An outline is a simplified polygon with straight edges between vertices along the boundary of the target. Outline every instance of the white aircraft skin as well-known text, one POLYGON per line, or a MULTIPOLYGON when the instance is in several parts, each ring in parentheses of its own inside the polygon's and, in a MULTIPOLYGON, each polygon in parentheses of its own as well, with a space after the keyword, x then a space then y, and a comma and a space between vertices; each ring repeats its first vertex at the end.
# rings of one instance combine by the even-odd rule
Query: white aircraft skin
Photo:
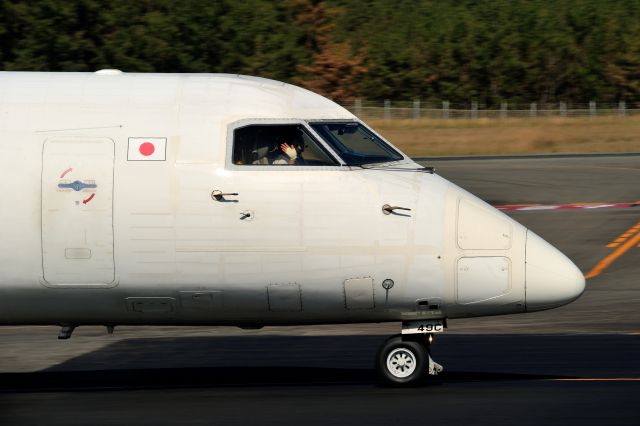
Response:
POLYGON ((426 172, 409 158, 368 167, 348 166, 330 146, 321 142, 340 164, 335 166, 253 166, 232 164, 233 130, 252 124, 299 124, 321 141, 308 122, 336 121, 361 123, 357 117, 328 99, 291 85, 255 77, 207 74, 131 74, 110 70, 93 73, 0 72, 0 324, 5 325, 227 325, 250 326, 433 320, 529 312, 557 307, 577 299, 584 290, 584 276, 568 258, 525 227, 437 174, 426 172), (160 161, 136 161, 130 146, 146 139, 158 141, 165 154, 160 161), (384 214, 383 205, 408 208, 384 214), (236 195, 212 196, 213 191, 236 195))

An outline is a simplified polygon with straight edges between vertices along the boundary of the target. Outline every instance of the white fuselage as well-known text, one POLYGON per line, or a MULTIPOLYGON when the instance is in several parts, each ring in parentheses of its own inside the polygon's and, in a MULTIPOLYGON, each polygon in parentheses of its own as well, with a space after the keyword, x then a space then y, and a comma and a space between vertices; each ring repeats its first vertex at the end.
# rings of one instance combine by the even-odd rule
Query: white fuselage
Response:
POLYGON ((195 75, 56 73, 0 73, 0 324, 232 324, 243 325, 372 322, 503 314, 545 309, 565 304, 578 297, 585 285, 581 274, 567 258, 527 229, 438 175, 414 170, 418 166, 408 158, 376 170, 345 166, 239 166, 231 161, 233 130, 247 123, 305 123, 309 120, 359 120, 335 103, 300 88, 268 80, 231 75, 195 75), (131 145, 147 138, 162 142, 158 161, 135 160, 131 145), (411 208, 401 214, 383 214, 382 205, 411 208), (211 195, 214 190, 237 194, 218 201, 211 195))

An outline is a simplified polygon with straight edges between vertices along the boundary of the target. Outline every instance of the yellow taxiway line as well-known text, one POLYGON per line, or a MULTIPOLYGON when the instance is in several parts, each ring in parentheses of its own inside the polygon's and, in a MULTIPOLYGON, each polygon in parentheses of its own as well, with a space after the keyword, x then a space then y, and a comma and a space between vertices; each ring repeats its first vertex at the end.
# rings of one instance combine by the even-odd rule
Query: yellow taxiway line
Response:
MULTIPOLYGON (((637 232, 633 237, 629 239, 623 244, 616 248, 617 249, 602 260, 589 272, 584 277, 588 279, 598 276, 608 267, 620 257, 626 253, 629 250, 640 243, 640 232, 637 232)), ((636 232, 640 226, 640 222, 629 229, 625 234, 636 232)))
POLYGON ((624 381, 640 381, 640 378, 565 378, 563 379, 550 379, 550 381, 596 381, 600 382, 605 381, 617 381, 615 382, 624 381))

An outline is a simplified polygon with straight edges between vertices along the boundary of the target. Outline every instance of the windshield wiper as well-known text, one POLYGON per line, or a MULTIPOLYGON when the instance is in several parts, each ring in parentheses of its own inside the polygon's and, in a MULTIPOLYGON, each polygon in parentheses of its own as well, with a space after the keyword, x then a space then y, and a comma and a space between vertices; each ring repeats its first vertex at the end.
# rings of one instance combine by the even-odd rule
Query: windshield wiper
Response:
POLYGON ((424 166, 417 168, 404 168, 392 166, 387 166, 383 164, 361 164, 357 165, 351 165, 356 166, 364 169, 373 170, 397 171, 414 172, 422 172, 431 174, 435 174, 435 168, 430 166, 424 166))

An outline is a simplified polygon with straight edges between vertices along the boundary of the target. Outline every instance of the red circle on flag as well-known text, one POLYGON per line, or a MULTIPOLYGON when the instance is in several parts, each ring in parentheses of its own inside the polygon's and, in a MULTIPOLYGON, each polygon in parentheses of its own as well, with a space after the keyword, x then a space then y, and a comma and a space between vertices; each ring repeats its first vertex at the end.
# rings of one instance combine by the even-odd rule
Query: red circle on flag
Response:
POLYGON ((141 144, 139 148, 140 153, 145 156, 149 156, 153 154, 155 150, 155 148, 153 144, 149 142, 144 142, 146 143, 141 144))

